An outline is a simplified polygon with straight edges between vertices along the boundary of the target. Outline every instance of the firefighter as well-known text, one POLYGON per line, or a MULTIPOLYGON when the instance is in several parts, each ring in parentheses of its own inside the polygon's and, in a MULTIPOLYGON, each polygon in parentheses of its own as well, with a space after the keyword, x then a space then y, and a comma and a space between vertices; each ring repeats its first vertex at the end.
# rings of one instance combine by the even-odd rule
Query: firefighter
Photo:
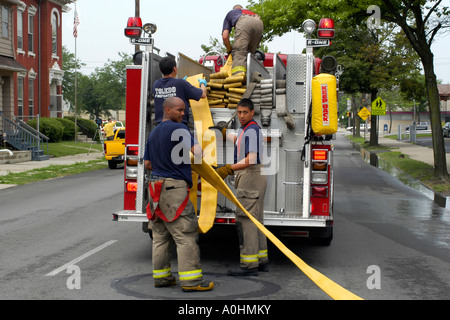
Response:
POLYGON ((248 52, 254 54, 258 48, 262 37, 264 25, 259 16, 252 12, 243 8, 241 5, 235 5, 231 11, 229 11, 224 20, 223 25, 222 38, 228 54, 232 54, 232 74, 236 75, 240 73, 246 73, 247 59, 248 52), (233 46, 231 47, 230 36, 233 26, 235 29, 235 37, 233 46))
POLYGON ((114 140, 114 126, 116 122, 114 120, 116 119, 110 118, 109 118, 107 123, 104 126, 104 130, 106 138, 106 140, 114 140))
MULTIPOLYGON (((260 127, 253 119, 255 112, 253 102, 249 99, 242 99, 238 104, 237 109, 237 113, 241 126, 238 132, 237 136, 231 135, 227 135, 226 128, 220 128, 224 138, 231 139, 235 144, 234 163, 217 168, 216 171, 224 180, 228 175, 233 175, 236 171, 235 183, 236 197, 246 210, 256 218, 259 222, 263 223, 263 212, 264 200, 267 183, 266 176, 261 173, 262 166, 261 161, 263 139, 260 127)), ((258 271, 268 272, 268 262, 267 241, 265 236, 247 216, 246 214, 239 209, 236 210, 236 225, 239 238, 240 248, 240 267, 229 270, 227 274, 233 276, 254 276, 258 275, 258 271)))
POLYGON ((175 59, 171 57, 165 57, 160 61, 159 66, 160 70, 163 75, 163 78, 156 80, 154 84, 152 91, 155 103, 155 120, 157 125, 162 122, 163 116, 163 103, 166 98, 175 96, 181 98, 185 104, 185 114, 182 120, 183 123, 188 124, 190 117, 190 108, 189 101, 190 99, 198 101, 202 98, 206 98, 207 94, 206 89, 207 83, 205 79, 199 79, 200 88, 195 87, 183 79, 178 79, 176 78, 178 70, 176 64, 175 59))
POLYGON ((193 137, 186 126, 182 121, 186 104, 178 97, 171 97, 166 99, 163 106, 164 110, 163 121, 150 134, 146 146, 144 157, 146 170, 152 170, 151 181, 149 188, 151 197, 147 212, 150 216, 149 226, 153 234, 153 244, 152 255, 154 283, 155 287, 164 287, 176 285, 176 279, 171 273, 171 255, 170 251, 171 239, 175 242, 177 251, 179 282, 183 291, 206 291, 214 289, 214 283, 204 280, 200 263, 200 255, 198 243, 198 224, 193 205, 189 199, 189 189, 192 185, 191 165, 189 151, 201 157, 202 151, 199 145, 194 143, 193 137), (178 141, 172 141, 173 136, 180 137, 178 141), (172 156, 174 148, 178 148, 182 147, 172 156), (175 160, 175 156, 181 157, 175 160))

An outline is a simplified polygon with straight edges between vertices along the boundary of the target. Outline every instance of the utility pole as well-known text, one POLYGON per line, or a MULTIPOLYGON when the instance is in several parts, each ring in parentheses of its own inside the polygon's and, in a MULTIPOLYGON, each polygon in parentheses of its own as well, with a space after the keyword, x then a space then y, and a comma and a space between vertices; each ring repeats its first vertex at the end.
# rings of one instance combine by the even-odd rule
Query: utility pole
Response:
MULTIPOLYGON (((140 17, 140 0, 135 0, 135 17, 140 17)), ((135 45, 135 52, 136 52, 140 51, 140 47, 139 45, 135 45)))

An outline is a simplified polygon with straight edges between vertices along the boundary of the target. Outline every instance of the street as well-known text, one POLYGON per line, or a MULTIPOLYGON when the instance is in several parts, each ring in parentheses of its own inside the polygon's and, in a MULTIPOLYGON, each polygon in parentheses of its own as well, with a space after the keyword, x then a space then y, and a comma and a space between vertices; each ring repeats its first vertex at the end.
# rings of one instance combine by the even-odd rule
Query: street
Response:
MULTIPOLYGON (((233 227, 226 229, 214 229, 208 234, 200 237, 202 268, 206 279, 212 280, 217 284, 212 292, 183 293, 178 285, 171 288, 153 288, 151 240, 142 230, 140 224, 112 221, 112 212, 122 208, 122 191, 123 169, 112 170, 108 169, 21 186, 0 191, 0 299, 68 299, 107 300, 130 299, 191 299, 322 300, 331 299, 273 245, 269 244, 270 269, 268 273, 260 272, 258 277, 238 278, 226 276, 227 269, 239 265, 239 253, 236 233, 233 227)), ((348 290, 366 300, 441 300, 450 299, 450 210, 440 207, 427 197, 403 184, 387 173, 365 163, 358 151, 354 150, 342 134, 338 134, 335 144, 335 204, 334 238, 330 246, 320 246, 301 239, 281 239, 289 248, 309 265, 348 290)), ((172 268, 176 276, 177 265, 174 254, 172 268)))
MULTIPOLYGON (((432 138, 430 137, 419 137, 416 142, 418 145, 425 146, 431 148, 432 148, 432 138)), ((444 142, 446 153, 450 153, 450 138, 444 137, 444 142)))

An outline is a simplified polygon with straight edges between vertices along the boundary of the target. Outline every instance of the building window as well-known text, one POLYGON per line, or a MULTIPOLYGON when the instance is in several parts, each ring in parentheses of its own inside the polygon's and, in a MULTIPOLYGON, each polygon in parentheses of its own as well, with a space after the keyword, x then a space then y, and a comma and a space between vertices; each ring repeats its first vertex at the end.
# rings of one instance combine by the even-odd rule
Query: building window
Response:
POLYGON ((23 12, 20 10, 18 10, 17 13, 17 41, 18 49, 24 50, 23 49, 23 12))
POLYGON ((33 15, 29 15, 28 18, 28 50, 29 52, 33 52, 34 50, 33 44, 34 26, 34 17, 33 15))
POLYGON ((3 6, 2 7, 2 37, 7 39, 9 38, 9 34, 8 30, 9 26, 9 11, 7 7, 3 6))
POLYGON ((29 79, 29 107, 28 114, 29 116, 33 116, 34 114, 34 79, 29 79))
POLYGON ((24 86, 24 78, 20 78, 19 76, 18 81, 18 116, 21 117, 23 116, 23 104, 24 86))
POLYGON ((57 55, 57 40, 58 22, 58 18, 56 14, 54 14, 56 13, 52 14, 51 22, 52 28, 52 51, 53 55, 57 55))

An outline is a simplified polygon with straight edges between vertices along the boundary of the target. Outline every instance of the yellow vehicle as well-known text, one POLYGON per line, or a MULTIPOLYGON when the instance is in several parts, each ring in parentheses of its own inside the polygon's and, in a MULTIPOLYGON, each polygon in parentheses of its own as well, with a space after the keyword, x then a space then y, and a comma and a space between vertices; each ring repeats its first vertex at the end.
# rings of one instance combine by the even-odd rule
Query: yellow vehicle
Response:
POLYGON ((116 169, 118 164, 122 164, 124 162, 125 148, 125 127, 115 130, 114 140, 104 140, 104 154, 107 161, 108 159, 108 165, 110 169, 116 169))

